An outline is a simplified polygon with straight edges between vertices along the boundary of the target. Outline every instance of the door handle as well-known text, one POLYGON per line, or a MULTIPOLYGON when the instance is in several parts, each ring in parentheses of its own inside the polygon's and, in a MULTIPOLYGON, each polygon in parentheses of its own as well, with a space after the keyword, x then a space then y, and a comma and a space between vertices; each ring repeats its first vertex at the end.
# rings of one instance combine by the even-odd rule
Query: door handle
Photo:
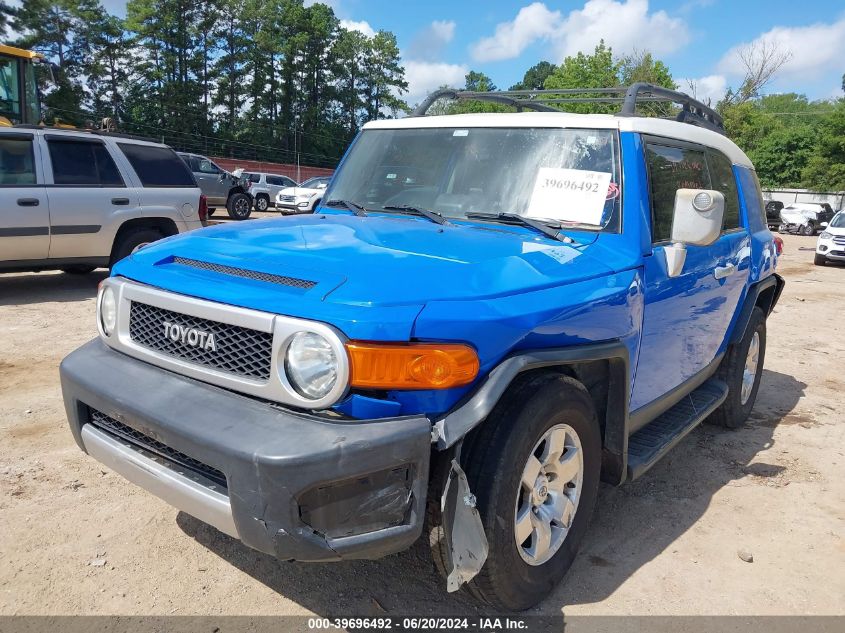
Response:
POLYGON ((18 206, 27 207, 32 207, 39 206, 40 202, 38 198, 18 198, 17 201, 18 206))
POLYGON ((722 279, 727 277, 733 274, 737 268, 735 264, 729 264, 725 266, 717 266, 714 271, 714 275, 716 279, 722 279))
POLYGON ((114 205, 129 205, 130 202, 128 198, 112 198, 110 202, 114 205))

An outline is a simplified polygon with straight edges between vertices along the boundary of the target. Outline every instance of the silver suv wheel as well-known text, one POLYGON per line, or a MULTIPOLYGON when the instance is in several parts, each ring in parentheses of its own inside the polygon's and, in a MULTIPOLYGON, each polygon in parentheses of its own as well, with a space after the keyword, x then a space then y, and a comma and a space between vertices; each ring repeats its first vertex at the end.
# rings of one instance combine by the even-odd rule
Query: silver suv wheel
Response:
POLYGON ((523 469, 516 503, 514 519, 514 531, 517 548, 522 559, 531 566, 541 565, 553 557, 565 540, 574 519, 582 489, 584 468, 583 453, 580 439, 572 427, 566 424, 560 424, 550 428, 537 443, 528 458, 523 469))

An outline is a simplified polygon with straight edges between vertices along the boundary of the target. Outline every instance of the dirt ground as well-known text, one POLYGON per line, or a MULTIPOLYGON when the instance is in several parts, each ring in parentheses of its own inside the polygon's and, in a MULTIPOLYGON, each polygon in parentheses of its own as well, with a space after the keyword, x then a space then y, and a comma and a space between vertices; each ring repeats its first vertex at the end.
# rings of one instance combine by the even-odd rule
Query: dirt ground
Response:
MULTIPOLYGON (((786 252, 779 267, 789 283, 769 323, 766 364, 755 410, 746 429, 728 432, 703 424, 643 478, 631 484, 602 490, 591 530, 567 579, 536 611, 568 614, 845 614, 845 380, 842 370, 845 346, 841 332, 845 295, 845 267, 812 265, 814 238, 785 236, 786 252), (739 549, 754 555, 751 563, 739 559, 739 549)), ((409 551, 382 560, 315 565, 283 563, 248 549, 107 471, 77 448, 66 425, 57 371, 61 358, 94 335, 95 289, 104 272, 79 277, 55 273, 0 275, 0 614, 316 614, 321 615, 438 614, 478 614, 481 610, 464 595, 447 595, 421 541, 409 551)))

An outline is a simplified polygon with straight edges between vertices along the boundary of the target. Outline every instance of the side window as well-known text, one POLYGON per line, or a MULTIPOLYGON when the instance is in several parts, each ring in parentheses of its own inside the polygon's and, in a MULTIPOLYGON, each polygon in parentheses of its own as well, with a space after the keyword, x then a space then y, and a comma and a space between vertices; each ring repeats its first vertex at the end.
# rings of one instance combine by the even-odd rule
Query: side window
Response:
POLYGON ((714 150, 708 150, 708 163, 712 184, 712 188, 723 193, 725 200, 725 206, 722 230, 728 231, 740 228, 740 220, 738 194, 735 178, 730 160, 722 154, 714 150))
MULTIPOLYGON (((259 183, 261 178, 260 174, 259 174, 251 173, 253 174, 249 174, 249 181, 252 183, 259 183)), ((269 181, 269 176, 268 178, 268 183, 269 181)))
POLYGON ((0 135, 0 186, 9 186, 32 185, 36 184, 36 177, 32 137, 17 137, 7 138, 0 135))
POLYGON ((202 173, 209 174, 218 174, 222 171, 209 160, 202 157, 199 161, 199 167, 198 171, 202 173))
POLYGON ((116 165, 103 144, 97 141, 61 139, 48 139, 48 147, 52 166, 54 183, 58 185, 79 185, 113 187, 123 187, 124 183, 116 165))
POLYGON ((287 187, 292 186, 292 181, 286 177, 280 176, 267 176, 268 183, 277 186, 287 187))
POLYGON ((681 188, 710 189, 711 185, 704 150, 648 143, 646 147, 646 158, 649 174, 652 214, 652 243, 670 240, 676 191, 681 188))
POLYGON ((138 144, 118 143, 119 147, 129 161, 144 187, 197 187, 196 182, 192 173, 174 151, 168 147, 138 144))

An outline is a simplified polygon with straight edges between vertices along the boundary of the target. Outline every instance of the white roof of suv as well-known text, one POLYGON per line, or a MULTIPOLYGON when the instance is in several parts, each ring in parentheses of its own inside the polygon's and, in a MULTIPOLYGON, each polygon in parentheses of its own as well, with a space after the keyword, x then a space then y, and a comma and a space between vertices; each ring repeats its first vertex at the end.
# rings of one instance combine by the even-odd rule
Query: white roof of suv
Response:
POLYGON ((525 127, 614 129, 641 133, 699 144, 721 151, 735 164, 754 169, 752 163, 741 149, 724 135, 695 125, 665 119, 646 117, 628 117, 605 114, 580 114, 560 112, 523 112, 519 113, 489 113, 410 117, 372 121, 364 125, 364 129, 402 129, 472 127, 525 127))

